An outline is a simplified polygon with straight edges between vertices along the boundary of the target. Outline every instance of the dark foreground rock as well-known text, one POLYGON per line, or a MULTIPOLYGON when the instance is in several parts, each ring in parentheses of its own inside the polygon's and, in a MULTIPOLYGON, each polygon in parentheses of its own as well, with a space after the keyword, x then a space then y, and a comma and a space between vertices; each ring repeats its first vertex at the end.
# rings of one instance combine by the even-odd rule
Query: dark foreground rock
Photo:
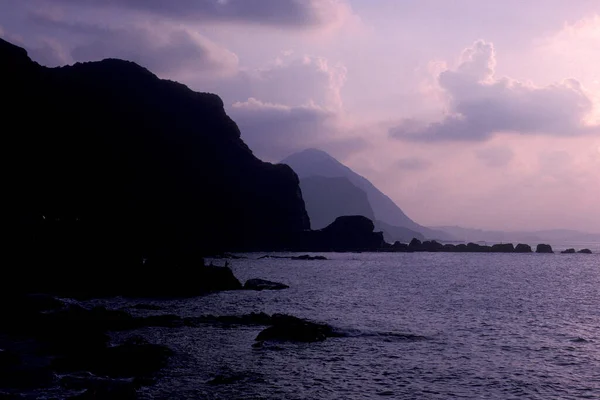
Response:
POLYGON ((81 354, 75 354, 60 358, 55 361, 54 366, 60 372, 72 371, 88 371, 96 375, 118 378, 132 377, 141 378, 151 377, 157 371, 164 367, 172 353, 168 348, 160 345, 151 344, 141 337, 134 337, 129 339, 124 343, 118 346, 104 347, 98 350, 81 354))
MULTIPOLYGON (((26 289, 36 285, 53 288, 55 284, 72 288, 95 285, 112 294, 127 276, 136 277, 133 288, 143 286, 139 279, 155 273, 141 264, 143 259, 151 260, 164 249, 205 254, 218 254, 232 250, 276 248, 284 246, 281 239, 310 228, 297 176, 288 165, 265 163, 257 158, 243 141, 238 126, 225 112, 223 101, 215 94, 194 92, 180 83, 160 79, 148 70, 132 62, 110 59, 48 69, 31 60, 25 50, 0 39, 0 85, 4 99, 0 129, 4 132, 19 126, 19 132, 4 136, 3 148, 10 149, 2 159, 14 171, 3 180, 7 217, 3 222, 4 246, 3 260, 13 271, 12 287, 19 282, 26 289)), ((171 278, 179 287, 197 279, 192 273, 175 265, 165 265, 154 281, 171 278)))
POLYGON ((592 254, 592 251, 589 249, 583 249, 581 250, 577 253, 588 254, 592 254))
POLYGON ((271 319, 272 325, 260 332, 255 341, 280 341, 303 342, 316 342, 323 341, 329 337, 335 337, 340 336, 335 333, 332 327, 326 324, 317 323, 286 315, 274 314, 271 319))
POLYGON ((156 372, 166 365, 172 352, 164 346, 152 344, 140 337, 133 337, 122 343, 111 343, 108 331, 126 330, 165 322, 150 318, 135 318, 126 312, 98 307, 88 309, 75 305, 69 305, 49 296, 15 295, 8 297, 4 293, 0 298, 0 313, 2 320, 0 327, 0 391, 6 390, 14 394, 31 389, 41 389, 60 386, 66 389, 73 389, 74 381, 63 377, 77 374, 81 392, 77 396, 82 399, 135 398, 135 388, 151 382, 156 372), (112 380, 107 378, 127 378, 131 384, 112 380))
POLYGON ((332 223, 323 229, 314 231, 305 231, 292 236, 291 244, 289 250, 294 251, 321 252, 334 251, 379 251, 385 247, 385 243, 382 232, 374 232, 375 226, 373 221, 363 216, 355 215, 353 216, 343 216, 339 217, 332 223))
POLYGON ((80 391, 81 393, 68 398, 68 400, 132 400, 137 399, 137 390, 138 386, 132 379, 112 379, 104 377, 99 377, 89 373, 81 373, 79 374, 65 375, 60 381, 61 386, 68 390, 80 391))
POLYGON ((536 249, 536 253, 554 253, 554 252, 551 246, 547 244, 538 244, 536 249))
POLYGON ((251 279, 246 281, 243 287, 244 290, 254 290, 258 291, 267 290, 280 290, 289 288, 289 286, 281 283, 260 279, 251 279))
POLYGON ((574 248, 569 248, 571 249, 567 249, 561 252, 563 254, 575 254, 576 252, 574 248))

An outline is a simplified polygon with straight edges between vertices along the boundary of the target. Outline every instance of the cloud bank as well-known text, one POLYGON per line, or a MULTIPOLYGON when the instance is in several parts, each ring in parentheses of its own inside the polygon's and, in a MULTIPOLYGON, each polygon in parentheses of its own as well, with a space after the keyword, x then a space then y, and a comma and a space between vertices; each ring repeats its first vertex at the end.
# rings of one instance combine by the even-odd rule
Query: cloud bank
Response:
POLYGON ((172 18, 198 22, 222 22, 247 23, 274 27, 293 28, 307 28, 324 26, 337 22, 350 12, 348 4, 342 0, 179 0, 175 1, 155 0, 58 0, 58 2, 71 5, 129 9, 172 18))
POLYGON ((524 134, 543 134, 557 136, 567 136, 598 132, 597 128, 585 124, 585 120, 593 112, 594 104, 580 83, 574 79, 568 79, 560 83, 542 87, 505 77, 495 76, 496 58, 493 45, 484 41, 477 41, 463 52, 458 67, 453 70, 448 69, 439 74, 437 82, 448 102, 448 114, 442 121, 431 123, 410 119, 406 119, 389 131, 391 136, 399 139, 419 141, 483 141, 500 132, 514 132, 524 134))

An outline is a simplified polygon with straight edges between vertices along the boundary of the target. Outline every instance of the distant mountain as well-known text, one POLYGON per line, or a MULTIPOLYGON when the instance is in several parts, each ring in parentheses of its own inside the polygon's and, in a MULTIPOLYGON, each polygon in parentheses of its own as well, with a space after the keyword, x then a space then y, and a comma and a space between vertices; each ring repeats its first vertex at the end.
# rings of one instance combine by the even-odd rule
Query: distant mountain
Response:
POLYGON ((467 242, 472 241, 503 242, 518 242, 533 243, 538 242, 561 243, 600 243, 600 234, 589 233, 563 229, 553 230, 527 231, 496 231, 466 228, 455 226, 441 226, 435 228, 447 232, 453 236, 458 240, 467 242))
POLYGON ((376 220, 375 223, 376 230, 382 231, 387 242, 392 243, 399 241, 403 243, 409 243, 414 237, 420 240, 424 240, 425 236, 420 232, 415 231, 408 228, 395 226, 386 223, 382 221, 376 220))
POLYGON ((312 176, 300 179, 300 185, 307 212, 310 218, 310 224, 312 229, 321 229, 331 224, 338 216, 353 215, 362 215, 374 221, 375 217, 365 192, 354 185, 346 178, 330 178, 319 176, 312 176))
POLYGON ((303 151, 296 153, 282 160, 281 163, 291 166, 301 179, 314 176, 329 177, 329 178, 342 177, 346 178, 354 185, 363 190, 366 194, 374 214, 375 220, 380 221, 388 226, 404 228, 421 233, 425 237, 433 239, 448 240, 452 239, 451 235, 442 231, 438 231, 421 226, 413 221, 387 196, 378 189, 368 180, 350 169, 325 152, 317 149, 308 149, 303 151))

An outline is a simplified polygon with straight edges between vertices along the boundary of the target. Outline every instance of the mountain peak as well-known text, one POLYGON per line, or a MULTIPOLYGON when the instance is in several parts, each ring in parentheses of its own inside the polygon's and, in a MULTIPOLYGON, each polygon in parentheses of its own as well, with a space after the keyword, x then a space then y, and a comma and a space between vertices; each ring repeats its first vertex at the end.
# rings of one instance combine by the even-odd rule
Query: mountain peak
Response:
POLYGON ((387 196, 378 189, 368 180, 343 164, 324 151, 318 149, 311 148, 295 153, 282 160, 281 163, 289 165, 296 173, 300 179, 318 176, 328 178, 345 178, 353 185, 365 192, 376 220, 381 221, 392 227, 401 227, 418 232, 429 238, 443 239, 448 236, 441 232, 431 230, 416 223, 412 220, 387 196))

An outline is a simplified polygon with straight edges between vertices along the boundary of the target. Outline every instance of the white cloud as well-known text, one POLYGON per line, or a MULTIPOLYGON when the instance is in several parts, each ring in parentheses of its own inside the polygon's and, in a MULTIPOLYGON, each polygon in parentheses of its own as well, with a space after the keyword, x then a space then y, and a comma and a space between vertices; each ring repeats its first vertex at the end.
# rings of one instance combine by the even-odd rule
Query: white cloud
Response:
POLYGON ((469 141, 487 140, 497 132, 514 132, 524 134, 545 134, 559 136, 579 135, 599 131, 586 125, 585 121, 594 110, 592 100, 581 84, 576 79, 567 79, 560 83, 539 87, 527 82, 522 82, 506 77, 495 76, 496 57, 493 45, 484 41, 476 41, 473 46, 464 50, 459 65, 454 69, 447 69, 439 74, 437 82, 448 100, 448 113, 442 121, 431 123, 413 120, 406 120, 390 130, 391 137, 402 139, 424 141, 446 141, 450 140, 469 141))

